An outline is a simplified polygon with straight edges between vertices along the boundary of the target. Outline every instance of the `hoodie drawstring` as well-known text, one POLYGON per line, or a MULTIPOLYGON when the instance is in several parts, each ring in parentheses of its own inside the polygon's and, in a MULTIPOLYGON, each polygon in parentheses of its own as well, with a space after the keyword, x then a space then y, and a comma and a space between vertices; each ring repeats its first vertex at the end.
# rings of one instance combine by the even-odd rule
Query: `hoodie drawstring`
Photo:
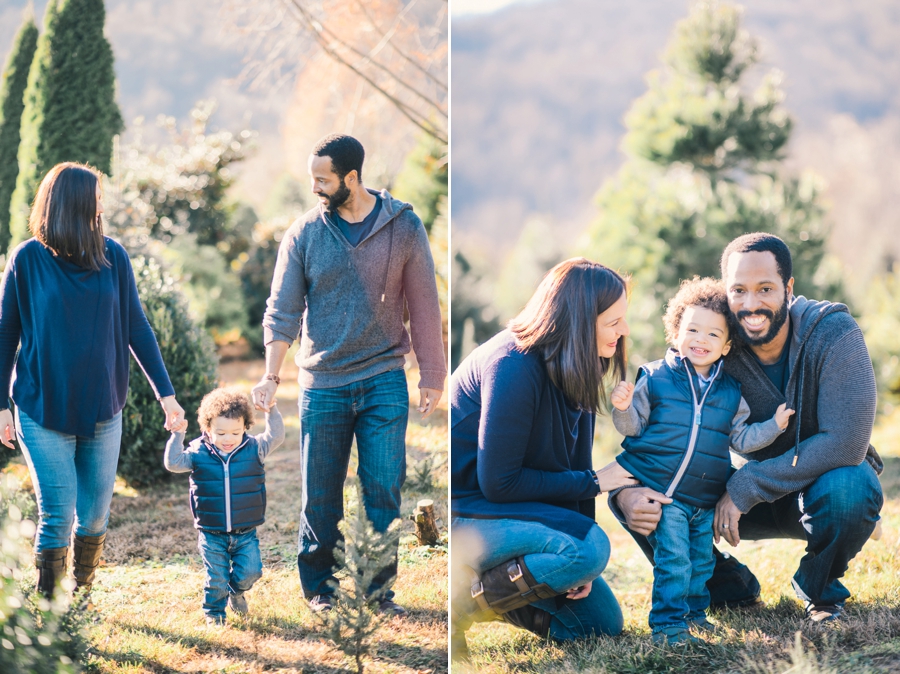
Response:
POLYGON ((389 251, 387 265, 385 269, 383 287, 383 291, 381 297, 381 302, 384 303, 388 284, 389 272, 392 262, 393 243, 396 229, 395 224, 396 217, 390 221, 391 235, 389 241, 389 251))

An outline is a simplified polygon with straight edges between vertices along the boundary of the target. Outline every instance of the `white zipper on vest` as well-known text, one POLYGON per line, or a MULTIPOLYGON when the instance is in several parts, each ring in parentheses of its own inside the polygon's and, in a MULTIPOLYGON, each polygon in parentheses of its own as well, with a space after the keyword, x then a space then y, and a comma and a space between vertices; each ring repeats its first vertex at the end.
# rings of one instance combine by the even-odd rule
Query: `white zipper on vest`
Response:
POLYGON ((213 450, 213 455, 217 457, 223 464, 225 512, 226 519, 225 528, 226 533, 231 531, 232 527, 231 501, 230 482, 230 458, 245 445, 246 445, 250 438, 246 438, 238 447, 228 454, 227 458, 223 459, 217 451, 213 450))
MULTIPOLYGON (((670 499, 677 489, 689 464, 693 454, 701 425, 703 406, 716 378, 717 378, 724 362, 720 361, 698 404, 690 368, 685 361, 685 367, 688 378, 692 396, 693 412, 692 426, 687 450, 677 471, 665 493, 670 499)), ((699 385, 699 374, 698 376, 698 387, 699 385)))

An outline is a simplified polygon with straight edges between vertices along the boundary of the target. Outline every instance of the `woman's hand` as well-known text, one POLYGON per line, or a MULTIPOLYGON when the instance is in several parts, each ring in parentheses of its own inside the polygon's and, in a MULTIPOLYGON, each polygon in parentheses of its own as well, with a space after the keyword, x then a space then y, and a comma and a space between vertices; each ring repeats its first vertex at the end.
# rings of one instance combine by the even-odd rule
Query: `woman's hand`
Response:
POLYGON ((565 595, 567 599, 578 600, 586 597, 590 594, 592 586, 592 581, 590 581, 585 584, 576 588, 570 589, 565 595))
POLYGON ((166 415, 166 420, 164 424, 165 429, 171 431, 180 426, 180 422, 184 420, 185 416, 183 408, 177 402, 174 395, 161 398, 159 401, 166 415))
POLYGON ((601 492, 608 492, 621 487, 638 484, 638 482, 630 473, 614 460, 606 466, 595 472, 599 482, 601 492))
POLYGON ((14 449, 12 441, 15 436, 14 420, 11 409, 0 410, 0 443, 9 448, 14 449))

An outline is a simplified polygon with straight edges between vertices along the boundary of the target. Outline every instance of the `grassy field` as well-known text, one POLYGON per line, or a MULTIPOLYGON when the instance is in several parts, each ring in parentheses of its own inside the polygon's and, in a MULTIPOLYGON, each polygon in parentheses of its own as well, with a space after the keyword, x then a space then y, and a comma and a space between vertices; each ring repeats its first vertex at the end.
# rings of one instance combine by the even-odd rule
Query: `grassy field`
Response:
MULTIPOLYGON (((721 629, 694 646, 667 648, 651 644, 647 621, 650 605, 651 567, 628 534, 615 522, 604 501, 598 502, 598 522, 611 539, 612 557, 604 576, 620 600, 625 618, 625 633, 616 639, 604 638, 563 646, 543 641, 528 633, 499 623, 475 625, 467 634, 473 662, 468 666, 453 664, 453 672, 520 672, 551 673, 580 672, 697 674, 719 672, 762 674, 789 672, 799 674, 900 672, 900 443, 900 413, 880 422, 872 441, 884 454, 886 466, 881 480, 885 493, 882 539, 869 541, 851 565, 844 582, 854 595, 847 607, 848 619, 839 624, 825 626, 806 623, 800 602, 795 598, 789 584, 805 545, 798 541, 741 542, 738 548, 722 547, 748 565, 759 577, 766 608, 752 612, 730 611, 712 615, 721 629)), ((599 444, 596 466, 611 458, 615 443, 611 439, 599 444)))
MULTIPOLYGON (((235 674, 263 672, 345 672, 352 663, 320 634, 322 630, 302 599, 296 567, 297 525, 300 497, 296 374, 286 364, 277 400, 287 426, 287 442, 267 459, 268 520, 259 530, 264 576, 247 595, 251 613, 242 620, 229 612, 228 627, 218 630, 207 629, 201 607, 204 574, 188 504, 187 478, 183 476, 160 488, 138 492, 118 484, 113 501, 108 542, 93 594, 97 616, 88 630, 91 652, 87 671, 122 674, 185 672, 217 672, 235 674)), ((398 602, 409 608, 410 618, 388 620, 375 637, 375 649, 366 666, 366 672, 425 673, 447 672, 447 547, 428 548, 416 546, 413 522, 405 521, 401 540, 399 576, 395 586, 398 602)), ((407 452, 410 478, 403 493, 403 516, 408 517, 419 498, 433 498, 442 529, 446 526, 447 404, 424 422, 414 408, 418 403, 418 391, 412 390, 407 452), (433 485, 415 474, 431 472, 433 485)), ((233 362, 222 367, 222 380, 251 387, 263 372, 261 362, 233 362)), ((414 388, 417 374, 410 373, 409 381, 414 388)))

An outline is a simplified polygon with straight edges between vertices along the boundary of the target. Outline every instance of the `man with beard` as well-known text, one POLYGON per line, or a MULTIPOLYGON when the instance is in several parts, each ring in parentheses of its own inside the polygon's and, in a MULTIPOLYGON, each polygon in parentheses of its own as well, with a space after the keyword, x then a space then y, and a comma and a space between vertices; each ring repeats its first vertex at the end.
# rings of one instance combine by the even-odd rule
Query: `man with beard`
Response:
MULTIPOLYGON (((839 580, 876 526, 884 498, 877 477, 884 465, 869 441, 875 415, 876 387, 873 369, 862 333, 845 305, 793 296, 792 259, 787 245, 773 234, 757 233, 737 237, 725 249, 720 262, 728 300, 743 345, 725 360, 726 371, 741 383, 742 394, 752 410, 747 424, 769 419, 782 402, 796 410, 786 431, 770 445, 738 464, 715 510, 714 536, 735 546, 743 539, 795 538, 808 543, 792 582, 794 590, 805 603, 808 618, 815 622, 837 620, 850 593, 839 580)), ((708 585, 713 606, 759 606, 759 584, 753 574, 733 557, 716 551, 716 569, 708 585)), ((654 531, 660 516, 662 494, 642 487, 611 493, 610 504, 646 554, 650 549, 645 536, 654 531)))
MULTIPOLYGON (((383 532, 400 514, 400 489, 405 478, 405 441, 409 402, 404 366, 412 341, 419 364, 420 411, 425 418, 433 412, 441 398, 446 371, 440 310, 433 262, 426 231, 410 205, 393 198, 387 191, 368 190, 362 183, 363 146, 347 135, 329 135, 318 142, 307 162, 313 191, 320 203, 289 227, 281 243, 263 324, 266 349, 266 372, 251 393, 257 409, 267 410, 273 403, 284 358, 295 338, 301 341, 295 360, 299 368, 300 443, 302 472, 298 567, 303 592, 313 612, 329 611, 333 605, 334 549, 340 535, 337 524, 343 518, 343 487, 354 437, 358 448, 358 470, 366 513, 376 531, 383 532), (409 309, 410 334, 404 327, 404 307, 409 309)), ((378 612, 401 617, 407 614, 386 586, 397 573, 396 553, 392 564, 377 575, 366 593, 378 612)))

